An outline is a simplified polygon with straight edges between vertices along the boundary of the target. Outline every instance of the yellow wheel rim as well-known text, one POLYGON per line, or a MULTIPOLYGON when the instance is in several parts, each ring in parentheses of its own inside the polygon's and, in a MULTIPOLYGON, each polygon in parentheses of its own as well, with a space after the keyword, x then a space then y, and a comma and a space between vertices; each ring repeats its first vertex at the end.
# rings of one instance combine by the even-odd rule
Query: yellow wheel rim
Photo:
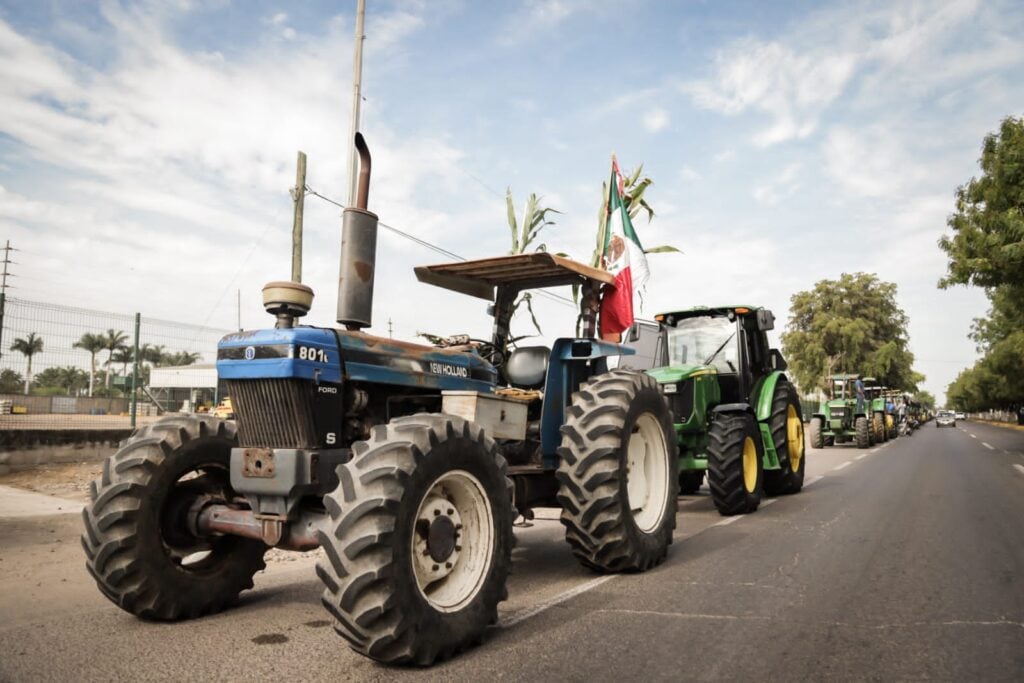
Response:
POLYGON ((758 457, 756 445, 751 437, 747 436, 744 440, 743 447, 743 468, 744 484, 747 492, 751 493, 755 492, 757 486, 758 470, 758 457))
POLYGON ((794 406, 789 405, 787 409, 787 444, 789 460, 792 472, 797 472, 800 466, 804 450, 804 442, 803 423, 794 406))

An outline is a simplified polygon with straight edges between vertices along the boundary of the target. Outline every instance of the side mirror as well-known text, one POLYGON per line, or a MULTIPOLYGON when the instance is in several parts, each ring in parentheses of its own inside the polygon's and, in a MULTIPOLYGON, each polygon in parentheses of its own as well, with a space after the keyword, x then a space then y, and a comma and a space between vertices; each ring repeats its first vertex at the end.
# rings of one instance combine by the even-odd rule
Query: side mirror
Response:
POLYGON ((775 316, 770 310, 764 309, 757 310, 757 326, 759 331, 769 331, 774 329, 775 316))
POLYGON ((779 350, 772 348, 769 353, 769 360, 772 370, 779 371, 783 371, 787 369, 788 365, 784 358, 779 350))
POLYGON ((640 338, 640 323, 634 322, 630 327, 627 333, 626 341, 630 343, 637 342, 640 338))

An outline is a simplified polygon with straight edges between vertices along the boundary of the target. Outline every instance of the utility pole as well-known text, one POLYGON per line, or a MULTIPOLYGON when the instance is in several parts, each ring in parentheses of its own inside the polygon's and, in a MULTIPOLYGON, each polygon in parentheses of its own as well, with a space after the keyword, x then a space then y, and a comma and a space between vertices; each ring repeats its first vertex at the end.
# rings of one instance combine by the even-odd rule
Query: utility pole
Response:
POLYGON ((301 282, 302 259, 303 225, 304 198, 306 189, 306 154, 298 150, 296 184, 291 191, 294 207, 292 241, 292 263, 291 280, 296 283, 301 282))
POLYGON ((17 264, 9 259, 10 252, 15 250, 10 244, 9 238, 3 248, 4 255, 2 263, 3 265, 2 275, 0 275, 0 358, 3 354, 3 345, 2 341, 4 316, 6 299, 7 278, 14 275, 8 272, 8 266, 17 264))
POLYGON ((236 297, 236 305, 237 323, 238 331, 241 332, 242 330, 241 321, 241 317, 240 288, 236 290, 237 299, 236 297))
POLYGON ((351 129, 348 144, 350 148, 350 158, 349 162, 350 176, 350 185, 347 206, 351 207, 355 205, 357 188, 357 152, 354 145, 355 134, 359 132, 360 118, 363 43, 365 39, 364 29, 365 9, 365 0, 357 0, 356 22, 354 48, 353 81, 353 95, 351 129))
POLYGON ((393 338, 393 329, 392 320, 389 316, 388 324, 388 328, 389 338, 393 338))

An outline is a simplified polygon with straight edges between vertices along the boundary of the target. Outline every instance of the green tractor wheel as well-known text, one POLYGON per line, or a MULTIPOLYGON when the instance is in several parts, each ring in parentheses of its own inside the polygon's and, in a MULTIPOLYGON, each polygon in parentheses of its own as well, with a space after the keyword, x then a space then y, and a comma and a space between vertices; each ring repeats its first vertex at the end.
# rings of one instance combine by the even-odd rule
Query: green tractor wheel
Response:
POLYGON ((872 431, 874 435, 874 439, 876 443, 882 443, 888 440, 888 435, 885 427, 884 418, 881 413, 875 412, 872 416, 872 431))
POLYGON ((870 447, 870 435, 867 418, 864 416, 860 416, 855 419, 855 444, 858 449, 866 449, 870 447))
POLYGON ((759 505, 763 490, 763 446, 759 429, 753 415, 742 413, 721 413, 715 418, 709 431, 708 460, 708 481, 713 502, 721 514, 726 516, 754 512, 759 505))
POLYGON ((809 435, 812 448, 820 449, 824 448, 827 444, 822 432, 824 431, 823 420, 821 417, 812 417, 809 426, 809 435))
POLYGON ((764 472, 764 492, 770 496, 797 493, 802 489, 805 469, 805 449, 803 424, 798 396, 794 387, 787 381, 780 379, 775 388, 769 425, 781 469, 764 472))

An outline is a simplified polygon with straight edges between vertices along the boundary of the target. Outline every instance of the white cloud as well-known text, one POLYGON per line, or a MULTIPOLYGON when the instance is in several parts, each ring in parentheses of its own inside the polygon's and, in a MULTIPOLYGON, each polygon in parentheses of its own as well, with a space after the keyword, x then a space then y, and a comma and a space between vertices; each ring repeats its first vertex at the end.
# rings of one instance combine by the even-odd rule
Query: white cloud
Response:
POLYGON ((800 188, 797 179, 801 167, 799 163, 794 163, 787 166, 777 175, 769 180, 754 187, 753 196, 758 203, 770 206, 776 205, 794 194, 800 188))
POLYGON ((664 108, 656 107, 644 113, 643 120, 643 124, 647 131, 654 133, 662 131, 668 127, 670 123, 670 118, 668 113, 664 108))

